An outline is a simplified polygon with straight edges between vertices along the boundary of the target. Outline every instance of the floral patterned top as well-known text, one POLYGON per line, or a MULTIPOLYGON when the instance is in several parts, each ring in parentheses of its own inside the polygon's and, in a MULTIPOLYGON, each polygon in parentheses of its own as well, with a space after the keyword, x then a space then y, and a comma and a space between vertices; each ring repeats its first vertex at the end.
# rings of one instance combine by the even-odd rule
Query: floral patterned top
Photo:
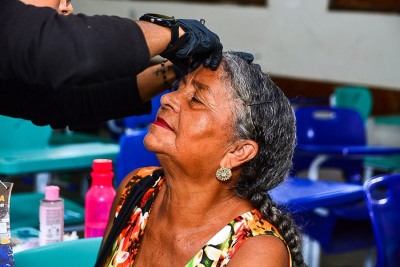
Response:
MULTIPOLYGON (((258 210, 254 209, 239 216, 234 219, 209 240, 205 246, 187 263, 185 267, 191 267, 226 266, 234 254, 246 239, 254 236, 267 234, 275 236, 284 242, 282 237, 269 222, 261 218, 261 214, 258 210)), ((131 215, 120 234, 115 241, 110 254, 104 266, 113 267, 124 267, 133 266, 134 260, 139 248, 154 200, 158 193, 164 181, 163 176, 145 193, 139 205, 133 208, 131 215)), ((133 176, 124 189, 117 208, 116 218, 132 186, 142 178, 152 173, 155 169, 153 166, 147 168, 143 168, 138 171, 137 175, 133 176)), ((290 267, 292 261, 289 257, 290 267)))

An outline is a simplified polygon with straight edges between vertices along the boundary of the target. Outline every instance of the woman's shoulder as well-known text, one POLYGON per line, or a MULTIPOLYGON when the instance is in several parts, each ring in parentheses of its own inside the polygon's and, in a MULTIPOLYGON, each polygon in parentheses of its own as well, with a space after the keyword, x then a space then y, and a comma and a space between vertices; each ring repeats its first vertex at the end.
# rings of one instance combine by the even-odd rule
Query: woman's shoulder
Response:
POLYGON ((125 177, 121 182, 119 186, 118 185, 118 190, 117 195, 119 196, 123 196, 129 194, 129 193, 134 186, 135 185, 146 177, 155 173, 159 174, 158 173, 157 171, 162 171, 162 167, 151 166, 149 167, 145 167, 137 169, 134 170, 127 175, 125 177))
POLYGON ((120 187, 124 188, 125 187, 129 184, 135 184, 146 177, 153 174, 154 172, 158 170, 162 170, 162 167, 150 166, 148 167, 144 167, 136 169, 131 172, 125 176, 125 177, 121 182, 120 187))
MULTIPOLYGON (((243 223, 242 227, 234 227, 237 229, 242 229, 248 233, 248 237, 252 237, 246 239, 246 242, 241 242, 240 247, 235 254, 235 261, 231 260, 230 262, 230 266, 252 266, 248 256, 262 254, 261 256, 257 256, 254 263, 261 262, 265 262, 266 266, 288 266, 288 262, 290 262, 290 256, 289 251, 282 236, 278 231, 276 227, 267 220, 263 218, 260 211, 256 209, 254 209, 239 216, 241 220, 236 219, 237 223, 243 223), (245 261, 247 265, 243 265, 245 261), (266 263, 271 262, 271 265, 266 263)), ((235 234, 241 236, 240 231, 235 234)))
POLYGON ((281 240, 273 236, 269 235, 261 235, 247 239, 245 243, 243 243, 229 262, 229 266, 233 267, 238 266, 242 267, 249 266, 263 266, 280 267, 278 266, 286 267, 291 266, 290 255, 286 246, 281 240))

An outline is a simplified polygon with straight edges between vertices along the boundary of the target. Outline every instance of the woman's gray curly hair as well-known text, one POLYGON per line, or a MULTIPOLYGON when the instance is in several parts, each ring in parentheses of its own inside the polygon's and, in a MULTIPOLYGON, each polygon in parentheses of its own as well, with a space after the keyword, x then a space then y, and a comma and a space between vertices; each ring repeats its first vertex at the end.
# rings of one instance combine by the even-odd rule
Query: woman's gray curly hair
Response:
POLYGON ((235 193, 240 197, 250 200, 254 206, 260 210, 265 218, 278 228, 290 249, 294 266, 305 266, 301 252, 301 236, 291 217, 277 208, 267 192, 284 181, 288 175, 292 165, 292 159, 296 142, 296 130, 294 113, 289 101, 279 87, 275 85, 268 75, 262 72, 260 66, 256 64, 250 64, 235 53, 225 52, 221 65, 223 72, 221 79, 228 88, 232 88, 233 97, 236 104, 233 111, 236 120, 234 127, 237 137, 255 141, 259 148, 258 154, 250 161, 245 163, 234 189, 235 193))

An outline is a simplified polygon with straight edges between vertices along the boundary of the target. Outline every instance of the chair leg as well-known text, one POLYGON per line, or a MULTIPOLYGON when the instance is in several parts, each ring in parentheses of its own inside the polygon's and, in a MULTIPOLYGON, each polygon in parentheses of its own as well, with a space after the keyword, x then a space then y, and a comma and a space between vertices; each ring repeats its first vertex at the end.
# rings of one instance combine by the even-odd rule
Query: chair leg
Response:
POLYGON ((321 250, 320 246, 318 242, 312 238, 306 235, 303 235, 303 252, 305 263, 310 267, 319 267, 320 263, 320 256, 321 250))
POLYGON ((372 177, 374 172, 374 168, 370 166, 365 166, 364 170, 363 181, 364 182, 368 180, 372 177))
POLYGON ((369 249, 366 256, 364 260, 364 267, 374 267, 375 265, 374 266, 375 261, 374 254, 374 249, 372 248, 370 249, 369 249))
POLYGON ((318 180, 319 173, 319 169, 322 163, 324 163, 328 158, 328 156, 326 155, 318 155, 312 162, 310 165, 308 173, 308 178, 314 181, 318 180))
POLYGON ((39 173, 35 174, 35 191, 40 193, 44 193, 45 191, 45 187, 49 184, 51 176, 51 174, 46 172, 42 172, 44 173, 39 173))

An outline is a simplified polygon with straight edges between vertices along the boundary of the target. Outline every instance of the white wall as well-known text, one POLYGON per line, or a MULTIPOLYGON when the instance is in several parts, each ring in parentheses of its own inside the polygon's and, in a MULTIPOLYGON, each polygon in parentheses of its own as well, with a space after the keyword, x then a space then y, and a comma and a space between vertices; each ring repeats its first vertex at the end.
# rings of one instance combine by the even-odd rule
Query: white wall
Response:
POLYGON ((73 2, 76 13, 116 15, 135 19, 148 12, 172 15, 178 18, 205 18, 207 26, 218 34, 226 50, 240 50, 252 52, 264 69, 274 75, 376 86, 400 90, 400 16, 391 14, 346 12, 328 12, 328 0, 268 0, 268 7, 248 7, 232 5, 208 4, 194 4, 170 2, 157 2, 135 1, 130 2, 89 0, 77 0, 73 2))

